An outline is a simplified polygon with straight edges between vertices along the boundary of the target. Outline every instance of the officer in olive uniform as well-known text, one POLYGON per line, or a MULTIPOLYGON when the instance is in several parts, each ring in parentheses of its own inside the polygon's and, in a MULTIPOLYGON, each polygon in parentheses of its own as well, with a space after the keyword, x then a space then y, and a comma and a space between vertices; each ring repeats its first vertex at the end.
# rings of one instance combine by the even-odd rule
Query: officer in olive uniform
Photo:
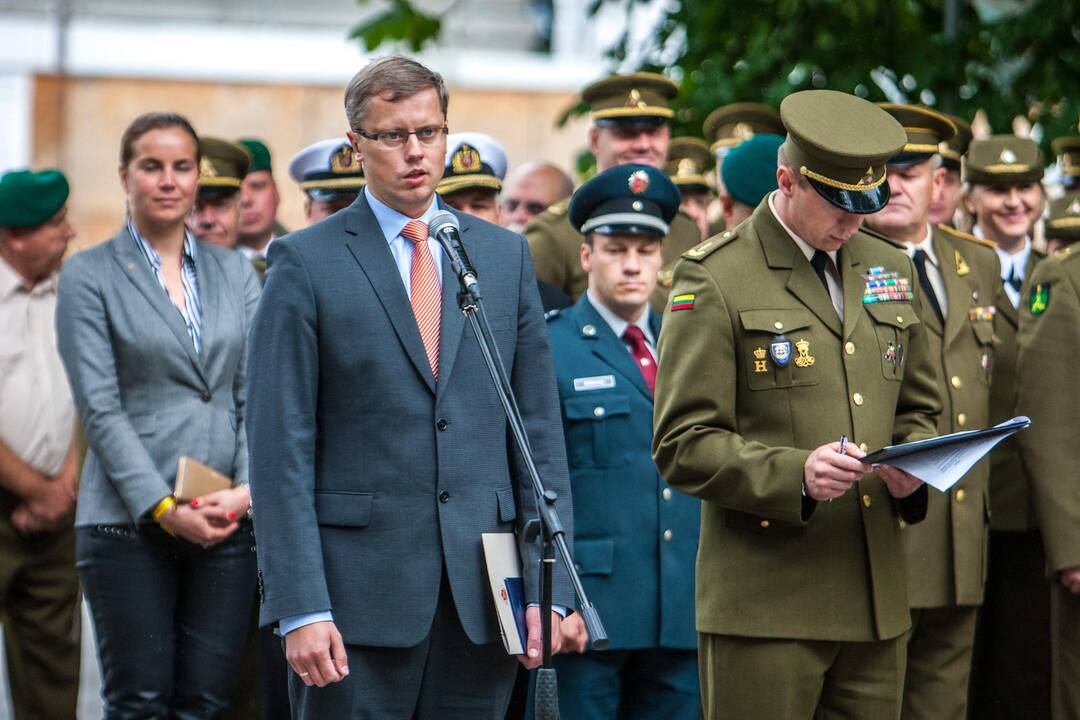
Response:
POLYGON ((729 150, 724 160, 722 171, 722 190, 719 197, 722 207, 725 225, 732 229, 751 216, 761 201, 777 188, 776 174, 778 151, 784 140, 784 136, 772 134, 758 134, 729 150))
MULTIPOLYGON (((914 105, 882 104, 883 108, 903 126, 908 138, 902 152, 888 162, 890 200, 885 209, 866 220, 872 228, 902 243, 913 261, 923 298, 921 317, 935 366, 942 409, 937 426, 939 435, 988 425, 990 377, 992 367, 994 302, 999 289, 999 263, 991 243, 943 226, 934 227, 929 224, 929 206, 945 171, 937 165, 937 150, 956 132, 953 123, 944 115, 914 105)), ((949 493, 930 492, 926 520, 902 532, 909 568, 908 585, 913 624, 907 642, 908 659, 902 717, 909 720, 965 720, 967 712, 968 687, 977 610, 983 599, 988 522, 988 460, 978 463, 949 493)))
POLYGON ((362 167, 348 140, 343 137, 323 140, 304 148, 291 159, 289 165, 289 174, 305 194, 304 212, 309 226, 352 204, 365 183, 362 167))
POLYGON ((266 258, 269 247, 274 238, 284 236, 289 231, 275 218, 280 198, 273 175, 272 158, 269 148, 261 140, 253 138, 238 139, 236 143, 246 149, 252 161, 241 184, 240 197, 240 219, 237 248, 251 261, 261 281, 265 280, 266 258), (250 217, 246 224, 244 219, 246 213, 250 217))
MULTIPOLYGON (((1054 720, 1072 720, 1080 716, 1080 484, 1077 479, 1080 457, 1077 429, 1080 425, 1080 397, 1075 380, 1077 358, 1080 354, 1080 254, 1072 244, 1040 263, 1035 269, 1020 313, 1017 371, 1018 380, 1017 411, 1032 418, 1032 429, 1018 436, 1023 461, 1034 488, 1051 581, 1052 651, 1051 703, 1054 720)), ((1079 234, 1073 225, 1073 240, 1079 234)))
POLYGON ((1045 238, 1047 242, 1047 253, 1051 255, 1074 242, 1080 238, 1080 192, 1072 192, 1051 201, 1049 206, 1048 215, 1043 224, 1045 238))
MULTIPOLYGON (((671 80, 653 73, 634 73, 629 75, 616 75, 596 82, 582 90, 582 98, 590 107, 591 127, 589 133, 590 148, 597 159, 597 171, 601 172, 615 165, 633 162, 661 168, 666 158, 670 139, 669 119, 675 114, 670 105, 679 90, 671 80)), ((587 287, 587 278, 579 262, 581 236, 568 220, 568 198, 552 206, 532 220, 525 229, 535 268, 537 278, 563 290, 575 301, 587 287)), ((681 213, 672 220, 670 231, 663 244, 664 273, 652 300, 653 308, 661 313, 666 302, 668 289, 664 280, 681 254, 700 242, 700 233, 692 219, 681 213)))
POLYGON ((961 179, 961 162, 973 137, 970 124, 961 118, 953 115, 945 116, 952 122, 956 130, 955 134, 939 146, 939 154, 944 171, 944 177, 936 192, 930 207, 930 223, 935 226, 942 224, 953 226, 955 222, 955 216, 959 203, 962 184, 961 179))
POLYGON ((703 704, 707 718, 897 718, 904 674, 904 633, 911 627, 900 519, 913 525, 926 515, 927 488, 916 478, 884 464, 872 469, 859 461, 867 449, 934 436, 940 405, 913 263, 898 247, 859 230, 863 214, 882 209, 889 197, 885 162, 902 149, 907 137, 898 122, 873 104, 838 91, 814 90, 791 94, 780 106, 788 133, 778 171, 778 187, 745 223, 690 250, 678 266, 661 339, 653 453, 661 475, 673 485, 703 499, 701 542, 697 564, 697 623, 703 704))
MULTIPOLYGON (((698 545, 700 502, 670 487, 659 475, 651 457, 654 383, 660 316, 647 305, 661 262, 660 246, 679 207, 679 190, 657 169, 643 165, 619 165, 595 176, 574 194, 568 215, 585 237, 579 253, 588 274, 588 289, 571 309, 549 314, 549 329, 563 415, 575 513, 575 559, 588 593, 601 613, 610 639, 609 650, 560 655, 557 660, 560 713, 563 720, 645 719, 696 720, 699 715, 694 599, 694 561, 698 545)), ((564 648, 575 643, 583 650, 584 628, 578 615, 570 615, 563 624, 564 648)))
POLYGON ((204 136, 199 139, 200 153, 198 188, 191 224, 192 233, 201 241, 233 249, 237 247, 239 232, 239 194, 242 181, 250 166, 251 156, 245 147, 220 138, 204 136))
POLYGON ((712 155, 707 144, 702 139, 691 137, 679 137, 671 140, 664 171, 680 191, 681 199, 679 209, 694 221, 698 228, 702 241, 709 236, 708 209, 713 196, 707 177, 712 165, 712 155))
MULTIPOLYGON (((996 446, 990 455, 990 535, 985 596, 979 615, 972 675, 972 718, 986 719, 1048 716, 1049 712, 1049 597, 1044 575, 1046 561, 1028 478, 1020 462, 1015 436, 996 446)), ((1017 330, 1021 298, 1027 294, 1030 274, 1043 255, 1032 248, 1031 235, 1033 220, 1010 231, 1014 236, 1004 237, 994 218, 977 219, 973 234, 997 241, 1003 287, 995 302, 995 347, 990 402, 990 424, 1001 422, 1015 416, 1017 330)), ((1035 142, 1006 134, 972 142, 964 159, 964 178, 969 194, 983 192, 995 195, 994 203, 1004 203, 1016 212, 1025 211, 1032 198, 1041 198, 1042 154, 1035 142)), ((964 200, 977 210, 973 197, 964 200)), ((1029 432, 1042 433, 1041 427, 1029 432)))
POLYGON ((1061 183, 1066 191, 1080 190, 1080 137, 1061 137, 1056 139, 1051 143, 1051 147, 1057 158, 1061 173, 1061 183))

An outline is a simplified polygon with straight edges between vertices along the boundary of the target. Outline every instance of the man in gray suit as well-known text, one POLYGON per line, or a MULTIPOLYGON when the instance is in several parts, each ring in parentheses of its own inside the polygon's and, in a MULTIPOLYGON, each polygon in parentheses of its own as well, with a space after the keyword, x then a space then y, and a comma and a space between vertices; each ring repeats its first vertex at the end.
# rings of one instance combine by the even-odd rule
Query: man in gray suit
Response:
MULTIPOLYGON (((363 165, 368 187, 349 208, 271 245, 267 283, 251 333, 249 436, 263 624, 277 623, 285 641, 294 718, 502 718, 516 666, 502 648, 482 553, 481 532, 519 532, 535 511, 534 497, 476 340, 457 305, 458 283, 437 242, 427 235, 426 221, 443 206, 435 194, 445 155, 447 93, 441 77, 408 58, 394 56, 372 63, 353 78, 344 97, 352 144, 363 165)), ((557 395, 544 321, 527 247, 521 236, 460 213, 461 239, 481 279, 490 324, 522 411, 540 475, 559 496, 563 521, 573 526, 557 395)), ((539 609, 528 608, 528 652, 521 662, 530 668, 539 663, 539 609)), ((537 601, 536 548, 522 544, 528 601, 537 601)), ((553 593, 556 605, 574 605, 565 574, 558 572, 553 593)), ((560 617, 551 618, 556 649, 560 617)))

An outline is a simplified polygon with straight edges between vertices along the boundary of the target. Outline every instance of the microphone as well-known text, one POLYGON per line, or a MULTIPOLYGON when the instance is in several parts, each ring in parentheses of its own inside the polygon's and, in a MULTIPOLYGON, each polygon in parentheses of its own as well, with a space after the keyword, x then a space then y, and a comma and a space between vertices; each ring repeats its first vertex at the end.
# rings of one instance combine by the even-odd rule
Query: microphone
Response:
POLYGON ((436 239, 449 259, 452 268, 457 275, 464 290, 474 299, 479 297, 479 289, 477 283, 477 274, 468 257, 460 238, 460 226, 457 218, 452 212, 441 210, 432 216, 428 225, 429 229, 429 235, 436 239))

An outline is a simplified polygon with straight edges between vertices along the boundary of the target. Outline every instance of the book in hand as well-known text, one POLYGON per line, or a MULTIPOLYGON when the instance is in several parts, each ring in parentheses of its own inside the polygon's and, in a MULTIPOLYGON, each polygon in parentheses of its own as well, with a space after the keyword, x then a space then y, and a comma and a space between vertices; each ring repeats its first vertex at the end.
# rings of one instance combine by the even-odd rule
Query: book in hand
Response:
POLYGON ((189 502, 194 499, 225 489, 231 488, 233 484, 230 478, 202 463, 187 456, 180 456, 174 488, 174 497, 179 502, 189 502))
POLYGON ((520 655, 525 653, 527 634, 525 622, 526 607, 520 560, 515 533, 482 533, 482 541, 491 590, 504 647, 509 655, 520 655))
POLYGON ((954 485, 980 460, 1004 439, 1030 426, 1030 419, 1025 416, 1020 416, 986 429, 965 431, 883 448, 862 458, 862 462, 872 466, 886 464, 899 468, 918 478, 935 489, 946 492, 954 485))

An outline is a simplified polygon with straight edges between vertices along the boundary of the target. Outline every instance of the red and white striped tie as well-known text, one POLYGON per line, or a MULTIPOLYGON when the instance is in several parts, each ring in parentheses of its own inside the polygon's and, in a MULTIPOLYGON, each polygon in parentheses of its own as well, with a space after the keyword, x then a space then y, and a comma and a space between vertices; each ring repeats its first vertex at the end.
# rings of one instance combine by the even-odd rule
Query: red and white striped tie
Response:
POLYGON ((411 303, 421 337, 434 378, 438 379, 441 322, 441 287, 432 256, 427 243, 428 235, 428 226, 423 222, 414 220, 407 223, 401 232, 401 236, 413 243, 410 278, 411 303))

